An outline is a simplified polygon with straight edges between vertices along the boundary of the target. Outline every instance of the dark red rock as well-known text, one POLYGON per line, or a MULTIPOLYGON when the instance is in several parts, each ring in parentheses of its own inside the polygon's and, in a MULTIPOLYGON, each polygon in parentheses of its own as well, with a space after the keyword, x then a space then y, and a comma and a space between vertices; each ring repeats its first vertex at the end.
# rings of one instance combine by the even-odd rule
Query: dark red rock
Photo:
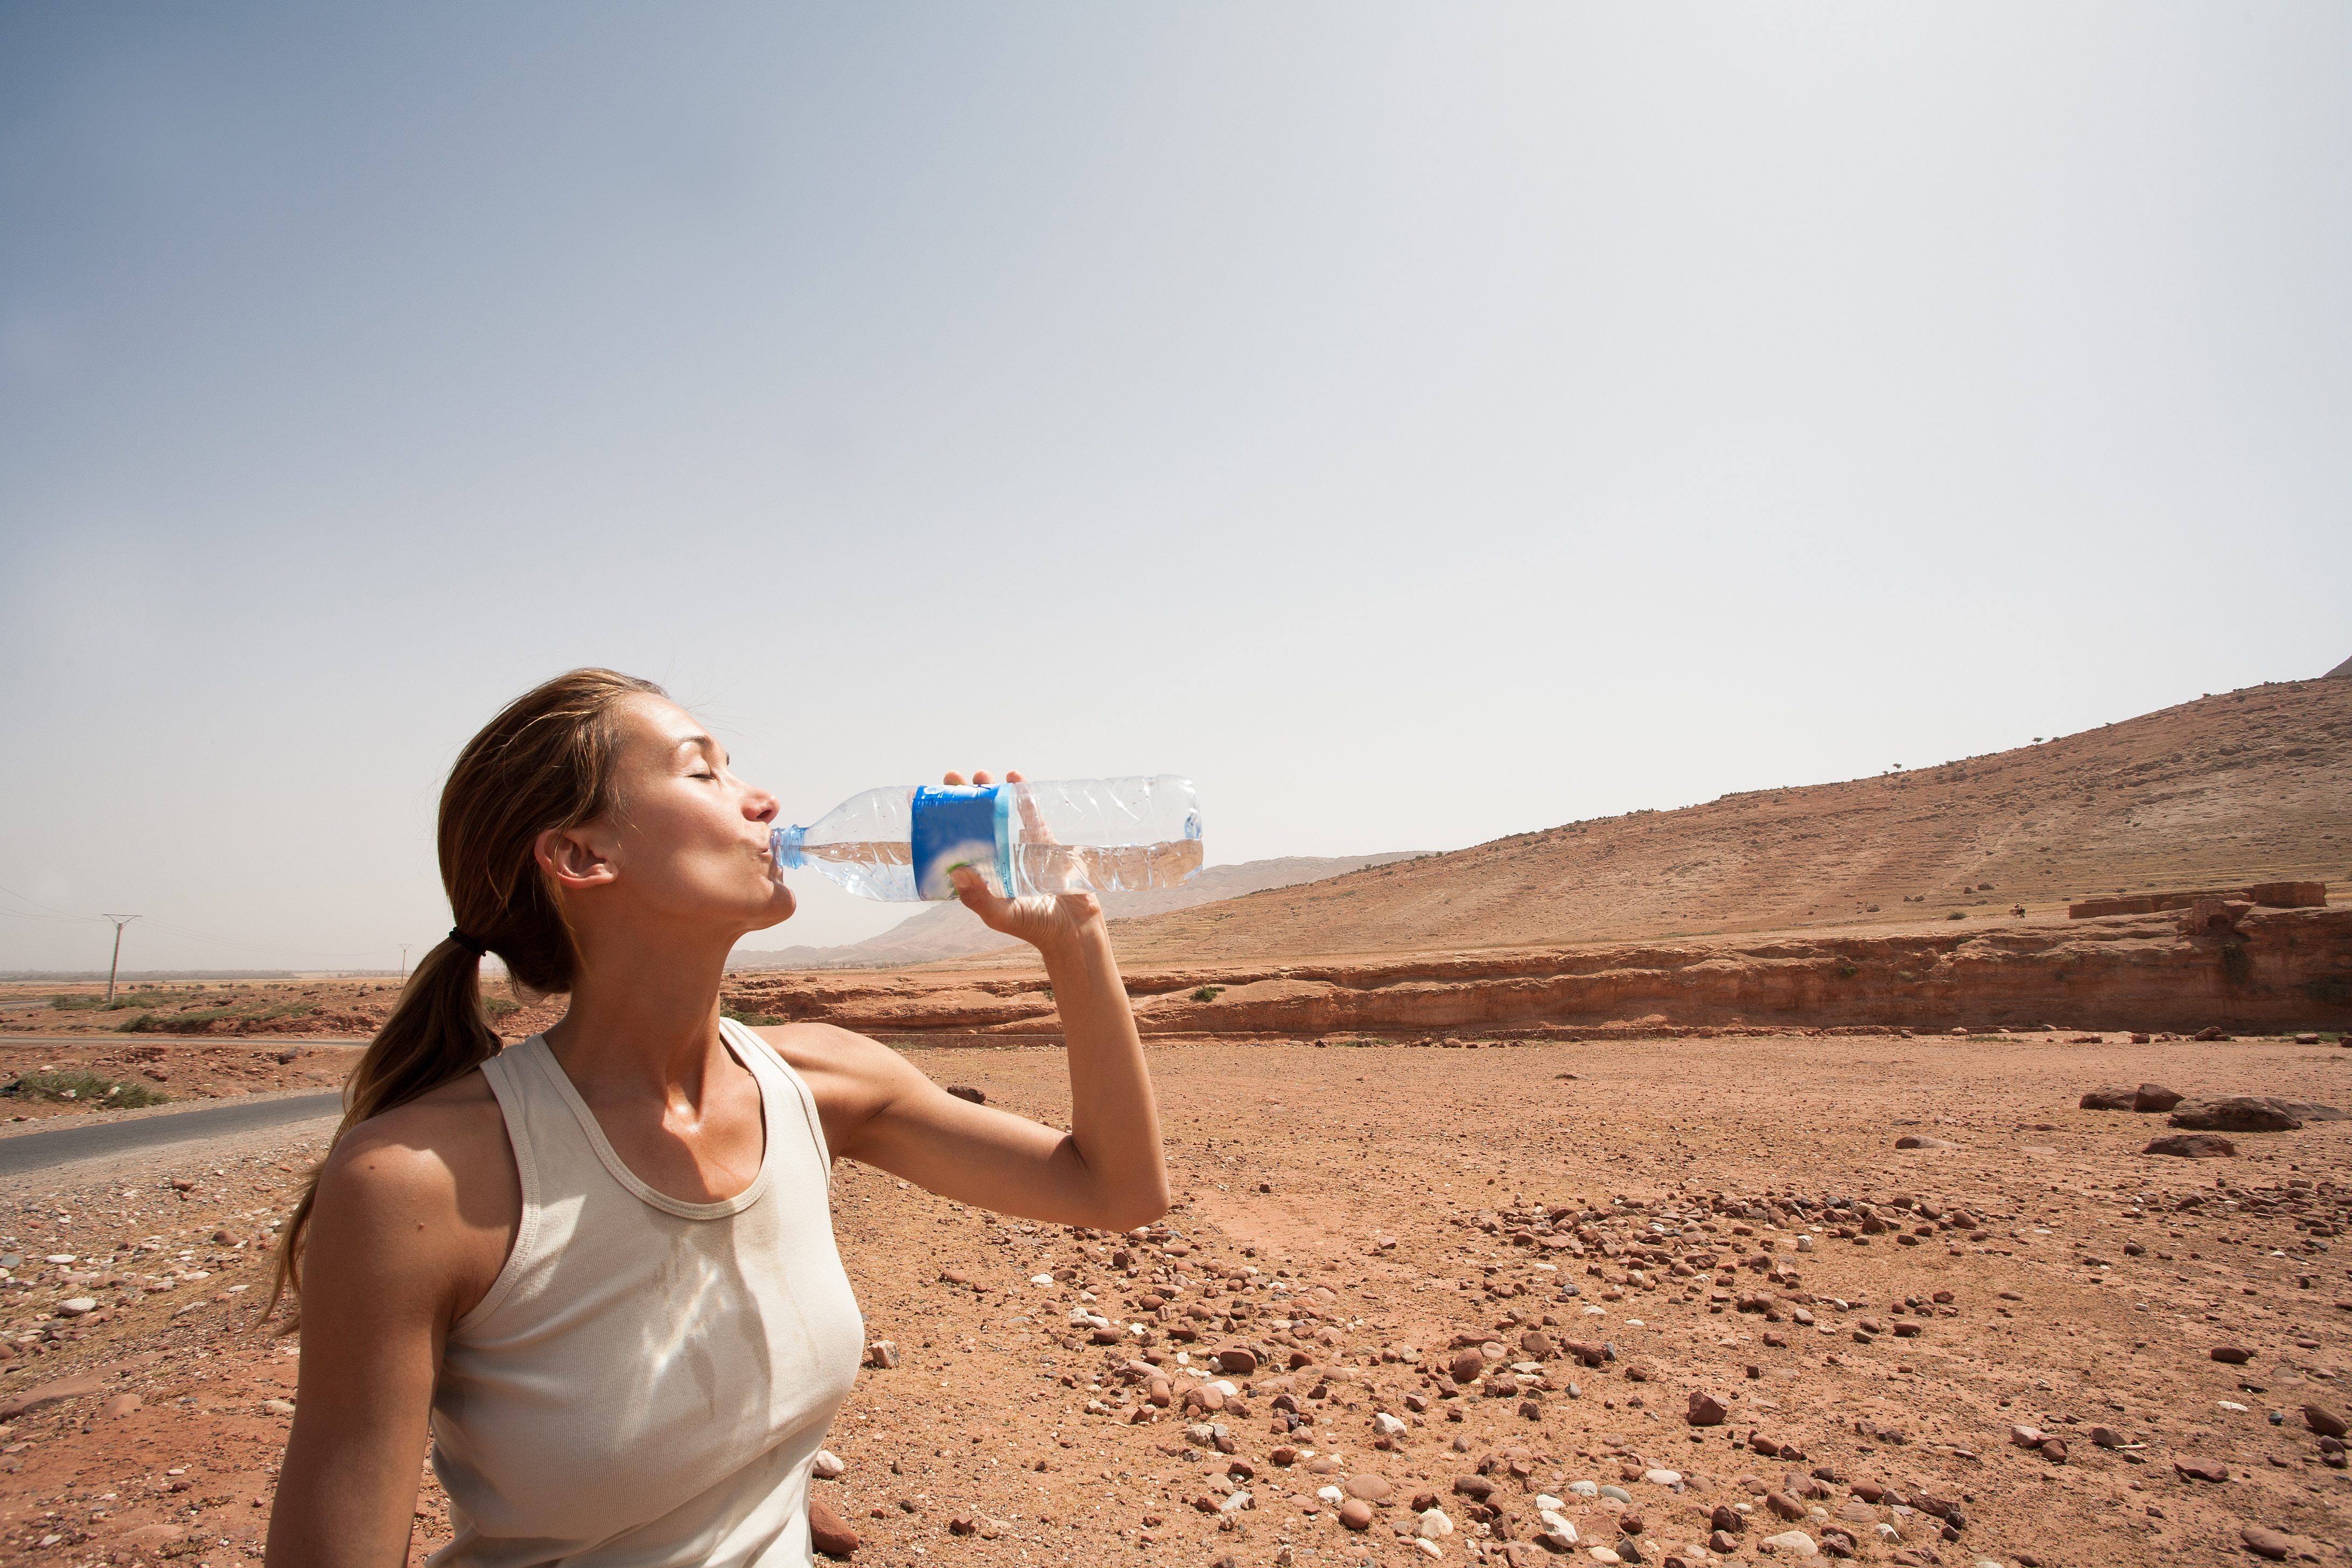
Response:
POLYGON ((950 1086, 947 1092, 955 1097, 975 1104, 986 1104, 986 1096, 984 1090, 973 1086, 964 1085, 950 1086))
POLYGON ((1728 1413, 1724 1404, 1715 1397, 1705 1393, 1694 1392, 1689 1397, 1686 1419, 1689 1425, 1695 1426, 1712 1426, 1723 1425, 1728 1413))
POLYGON ((1338 1516, 1340 1523, 1351 1531, 1362 1532, 1370 1529, 1373 1517, 1373 1510, 1370 1504, 1359 1498, 1349 1498, 1339 1508, 1338 1516))
POLYGON ((2172 1126, 2195 1131, 2224 1132, 2266 1132, 2301 1130, 2305 1122, 2278 1100, 2260 1096, 2233 1096, 2216 1100, 2191 1103, 2176 1110, 2168 1120, 2172 1126))
POLYGON ((2309 1429, 2324 1437, 2343 1438, 2347 1435, 2347 1424, 2344 1418, 2315 1404, 2305 1404, 2300 1410, 2309 1429))
POLYGON ((2242 1365, 2252 1360, 2255 1352, 2249 1349, 2238 1346, 2224 1345, 2213 1347, 2209 1353, 2213 1362, 2233 1365, 2242 1365))
POLYGON ((2142 1154, 2197 1158, 2235 1157, 2238 1152, 2231 1140, 2208 1133, 2168 1134, 2153 1140, 2143 1148, 2142 1154))
POLYGON ((2129 1109, 2141 1112, 2168 1112, 2179 1105, 2185 1097, 2179 1093, 2157 1083, 2141 1083, 2133 1094, 2133 1100, 2129 1109))
POLYGON ((2240 1539, 2246 1548, 2256 1555, 2273 1561, 2283 1561, 2295 1554, 2295 1546, 2291 1538, 2280 1532, 2263 1526, 2250 1524, 2240 1527, 2240 1539))
POLYGON ((812 1544, 815 1552, 824 1555, 842 1560, 848 1560, 860 1543, 856 1531, 824 1503, 812 1499, 806 1503, 812 1544))
POLYGON ((2228 1481, 2230 1475, 2227 1464, 2220 1460, 2188 1458, 2174 1460, 2175 1471, 2184 1479, 2201 1480, 2217 1484, 2228 1481))

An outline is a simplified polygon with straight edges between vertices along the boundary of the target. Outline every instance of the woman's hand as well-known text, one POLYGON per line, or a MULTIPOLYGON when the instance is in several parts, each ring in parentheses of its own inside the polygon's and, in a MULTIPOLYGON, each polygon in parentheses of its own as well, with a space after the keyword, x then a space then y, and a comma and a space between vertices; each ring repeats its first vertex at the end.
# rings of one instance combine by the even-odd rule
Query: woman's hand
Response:
MULTIPOLYGON (((958 867, 949 874, 961 900, 989 928, 1030 943, 1043 950, 1083 938, 1101 925, 1104 917, 1097 896, 1089 891, 1006 899, 985 874, 972 867, 958 867)), ((1024 843, 1033 845, 1052 843, 1033 802, 1024 795, 1020 799, 1024 843)), ((995 781, 988 771, 977 771, 971 775, 971 784, 985 788, 995 781)), ((942 782, 952 787, 965 784, 963 773, 948 772, 942 782)), ((1008 771, 1003 781, 1008 784, 1024 782, 1020 771, 1008 771)))

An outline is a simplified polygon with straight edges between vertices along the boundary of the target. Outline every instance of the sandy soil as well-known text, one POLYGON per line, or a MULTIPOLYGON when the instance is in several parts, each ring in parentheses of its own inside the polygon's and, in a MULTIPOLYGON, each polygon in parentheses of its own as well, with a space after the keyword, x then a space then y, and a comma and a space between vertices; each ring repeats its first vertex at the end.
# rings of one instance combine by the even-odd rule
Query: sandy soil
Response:
MULTIPOLYGON (((2352 1052, 2271 1041, 2121 1047, 2022 1039, 1784 1038, 1443 1047, 1182 1045, 1154 1049, 1181 1203, 1148 1239, 1005 1223, 848 1165, 837 1176, 835 1222, 874 1338, 898 1346, 897 1366, 866 1370, 829 1444, 846 1469, 818 1494, 865 1537, 856 1562, 895 1563, 1540 1561, 1538 1499, 1607 1550, 1635 1522, 1644 1561, 1705 1548, 1717 1507, 1749 1510, 1721 1559, 1761 1563, 1763 1537, 1844 1524, 1864 1560, 2096 1563, 2242 1556, 2242 1527, 2273 1527, 2323 1563, 2341 1556, 2352 1495, 2300 1414, 2306 1401, 2345 1415, 2352 1368, 2352 1122, 2239 1138, 2241 1159, 2189 1162, 2137 1153, 2163 1119, 2074 1109, 2085 1088, 2156 1079, 2189 1094, 2244 1090, 2343 1104, 2352 1094, 2352 1052), (1213 1352, 1245 1349, 1258 1363, 1215 1414, 1181 1408, 1213 1352), (1360 1534, 1318 1490, 1387 1487, 1360 1534), (1415 1496, 1430 1493, 1454 1529, 1421 1548, 1415 1496), (2016 1424, 2059 1437, 2063 1461, 2011 1446, 2016 1424), (1722 1426, 1686 1425, 1694 1393, 1727 1406, 1722 1426), (2175 1462, 2215 1462, 2227 1480, 2189 1479, 2175 1462), (1574 1358, 1571 1341, 1612 1348, 1597 1368, 1574 1358), (1172 1408, 1152 1405, 1146 1368, 1167 1379, 1172 1408), (2252 1352, 2242 1366, 2210 1359, 2219 1344, 2252 1352), (1962 1516, 1956 1542, 1924 1505, 1962 1516), (1902 1152, 1906 1133, 1952 1146, 1902 1152)), ((0 1401, 65 1393, 0 1425, 0 1562, 245 1563, 262 1534, 294 1359, 251 1321, 269 1233, 316 1142, 264 1135, 108 1171, 10 1184, 0 1246, 24 1259, 8 1291, 0 1401)), ((916 1053, 932 1076, 1048 1121, 1066 1114, 1061 1053, 1034 1048, 916 1053)), ((446 1536, 446 1508, 427 1487, 412 1559, 446 1536)))

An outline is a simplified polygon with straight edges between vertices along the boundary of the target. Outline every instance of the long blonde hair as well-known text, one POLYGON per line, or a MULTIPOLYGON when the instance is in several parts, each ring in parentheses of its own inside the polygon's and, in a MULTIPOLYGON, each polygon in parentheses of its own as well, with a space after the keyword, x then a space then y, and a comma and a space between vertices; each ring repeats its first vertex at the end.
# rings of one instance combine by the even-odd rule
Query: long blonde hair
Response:
MULTIPOLYGON (((535 841, 543 831, 578 826, 601 816, 614 804, 614 763, 622 742, 616 710, 631 696, 664 696, 658 685, 606 669, 581 668, 550 680, 510 702, 461 752, 443 790, 438 815, 438 858, 457 931, 498 955, 519 989, 545 995, 571 990, 577 955, 562 914, 535 862, 535 841)), ((372 1117, 411 1101, 471 1071, 501 1048, 481 1000, 478 955, 451 935, 426 952, 344 1086, 344 1114, 336 1139, 372 1117)), ((299 1302, 301 1257, 323 1161, 314 1170, 281 1239, 268 1310, 289 1294, 299 1302)), ((290 1313, 280 1332, 299 1326, 290 1313)))

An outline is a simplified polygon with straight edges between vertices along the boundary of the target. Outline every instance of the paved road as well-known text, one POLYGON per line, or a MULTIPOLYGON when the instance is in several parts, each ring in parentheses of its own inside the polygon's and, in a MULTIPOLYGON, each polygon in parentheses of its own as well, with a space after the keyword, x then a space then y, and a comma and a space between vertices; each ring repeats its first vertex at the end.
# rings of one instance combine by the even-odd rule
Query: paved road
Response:
POLYGON ((341 1095, 335 1091, 204 1108, 51 1131, 25 1133, 0 1140, 0 1177, 23 1174, 89 1159, 133 1153, 178 1143, 236 1134, 312 1120, 331 1120, 341 1115, 341 1095))

